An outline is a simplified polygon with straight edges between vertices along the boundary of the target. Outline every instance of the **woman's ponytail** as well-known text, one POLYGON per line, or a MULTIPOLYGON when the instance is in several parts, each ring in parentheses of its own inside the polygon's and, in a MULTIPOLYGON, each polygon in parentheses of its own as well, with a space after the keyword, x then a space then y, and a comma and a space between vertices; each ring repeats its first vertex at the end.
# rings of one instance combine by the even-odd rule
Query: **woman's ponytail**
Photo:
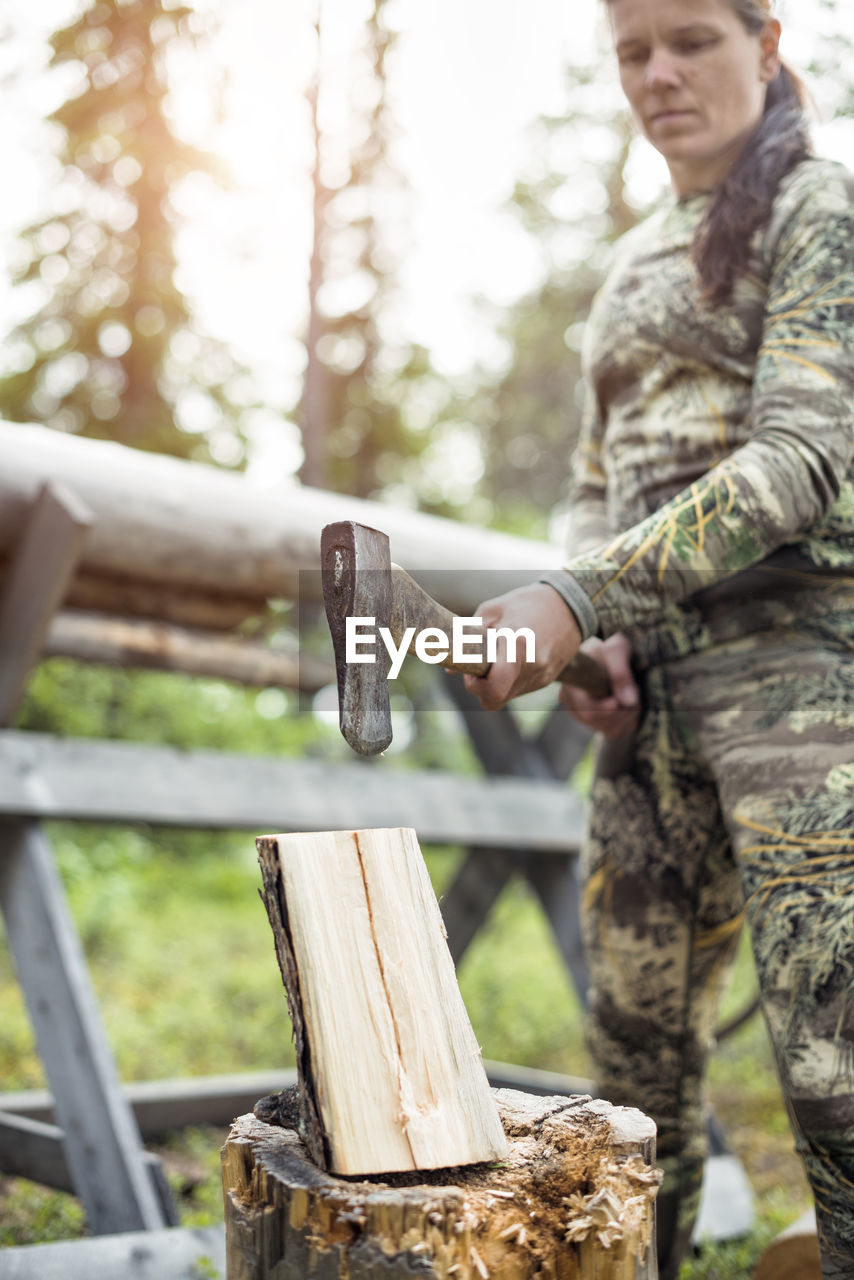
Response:
POLYGON ((797 76, 783 63, 777 76, 768 86, 764 113, 756 130, 725 179, 717 189, 694 238, 692 256, 699 273, 704 300, 713 304, 723 303, 730 298, 735 279, 748 265, 752 234, 768 220, 781 181, 792 168, 812 153, 804 109, 804 90, 797 76))

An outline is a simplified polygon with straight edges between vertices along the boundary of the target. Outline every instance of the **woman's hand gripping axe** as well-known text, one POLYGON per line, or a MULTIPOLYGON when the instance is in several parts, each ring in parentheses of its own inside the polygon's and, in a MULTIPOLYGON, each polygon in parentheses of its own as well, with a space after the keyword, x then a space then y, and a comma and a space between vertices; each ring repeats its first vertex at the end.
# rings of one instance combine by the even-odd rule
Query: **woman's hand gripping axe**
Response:
MULTIPOLYGON (((376 653, 373 660, 347 661, 347 618, 373 618, 375 628, 386 627, 399 650, 408 628, 414 628, 415 637, 426 628, 437 628, 450 638, 455 616, 438 603, 403 570, 391 562, 389 540, 384 533, 352 521, 342 521, 325 526, 320 540, 323 597, 333 642, 339 697, 339 722, 344 739, 361 755, 373 755, 385 750, 393 739, 386 663, 376 653)), ((597 698, 610 694, 610 683, 604 670, 586 654, 579 654, 560 672, 558 679, 585 689, 597 698)), ((454 661, 451 653, 442 662, 443 667, 469 674, 486 675, 491 664, 481 658, 454 661)), ((414 637, 407 648, 414 652, 414 637)))

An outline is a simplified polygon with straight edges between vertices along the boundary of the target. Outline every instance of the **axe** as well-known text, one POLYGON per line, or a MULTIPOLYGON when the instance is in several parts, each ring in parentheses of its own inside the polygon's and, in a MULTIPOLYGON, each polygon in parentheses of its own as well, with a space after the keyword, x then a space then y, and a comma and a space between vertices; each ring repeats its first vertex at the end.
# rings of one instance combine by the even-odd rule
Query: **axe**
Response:
MULTIPOLYGON (((376 627, 387 627, 398 649, 409 626, 417 633, 427 628, 440 628, 448 637, 452 634, 454 615, 438 603, 403 570, 391 562, 389 540, 384 533, 352 521, 342 521, 325 526, 320 540, 323 597, 333 642, 339 697, 339 721, 343 737, 358 753, 369 756, 383 751, 393 739, 388 684, 384 663, 377 661, 347 662, 346 657, 346 618, 374 617, 376 627)), ((589 655, 577 654, 556 679, 582 688, 599 699, 612 692, 606 672, 589 655)), ((455 662, 450 652, 441 664, 448 669, 483 676, 491 665, 481 658, 455 662)), ((407 651, 414 651, 414 640, 407 651)))

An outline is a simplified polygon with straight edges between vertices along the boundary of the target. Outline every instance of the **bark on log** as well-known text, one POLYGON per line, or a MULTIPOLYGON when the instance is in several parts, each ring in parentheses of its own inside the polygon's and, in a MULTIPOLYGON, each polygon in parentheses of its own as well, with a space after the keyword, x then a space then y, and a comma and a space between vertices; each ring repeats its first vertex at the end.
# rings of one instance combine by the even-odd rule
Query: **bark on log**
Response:
MULTIPOLYGON (((162 586, 118 576, 91 572, 83 568, 73 577, 62 603, 71 610, 161 621, 166 623, 218 632, 233 630, 250 620, 255 621, 269 616, 268 598, 261 596, 218 595, 177 584, 162 586)), ((12 557, 0 553, 0 590, 5 582, 12 557)))
POLYGON ((114 443, 69 436, 39 426, 0 423, 0 554, 7 554, 18 538, 30 506, 46 479, 62 482, 82 498, 95 516, 80 570, 94 584, 113 592, 113 601, 75 594, 75 607, 163 616, 192 625, 214 624, 164 611, 162 595, 248 603, 253 614, 269 599, 297 598, 301 572, 319 570, 319 537, 324 524, 349 518, 383 529, 391 538, 393 559, 408 570, 443 570, 429 581, 431 593, 454 610, 465 612, 503 587, 561 563, 557 548, 382 504, 295 486, 283 494, 250 482, 240 474, 131 449, 114 443), (143 607, 135 592, 151 592, 143 607), (122 590, 127 598, 118 605, 115 594, 122 590))
MULTIPOLYGON (((188 583, 155 584, 132 577, 87 571, 84 567, 72 581, 64 603, 72 609, 159 620, 172 624, 222 632, 235 629, 251 620, 255 621, 269 616, 269 598, 259 595, 242 595, 224 590, 218 594, 212 590, 199 590, 188 583)), ((3 570, 0 561, 0 581, 3 570)), ((128 573, 135 572, 132 564, 128 573)))
POLYGON ((84 612, 62 611, 50 624, 43 649, 44 657, 63 656, 93 663, 176 671, 237 682, 250 687, 276 687, 314 692, 335 682, 335 667, 310 657, 278 651, 247 640, 232 639, 167 624, 84 612))
POLYGON ((655 1280, 654 1201, 660 1175, 654 1167, 654 1124, 639 1112, 580 1097, 539 1097, 508 1090, 495 1090, 495 1097, 511 1150, 505 1162, 365 1181, 339 1178, 316 1168, 295 1129, 295 1098, 289 1118, 286 1099, 278 1111, 285 1128, 245 1115, 235 1121, 222 1153, 228 1280, 437 1280, 630 1280, 655 1280))
POLYGON ((266 902, 297 1044, 301 1131, 317 1164, 347 1175, 453 1166, 503 1158, 506 1146, 477 1044, 459 991, 438 906, 414 831, 405 828, 281 835, 257 840, 266 902))

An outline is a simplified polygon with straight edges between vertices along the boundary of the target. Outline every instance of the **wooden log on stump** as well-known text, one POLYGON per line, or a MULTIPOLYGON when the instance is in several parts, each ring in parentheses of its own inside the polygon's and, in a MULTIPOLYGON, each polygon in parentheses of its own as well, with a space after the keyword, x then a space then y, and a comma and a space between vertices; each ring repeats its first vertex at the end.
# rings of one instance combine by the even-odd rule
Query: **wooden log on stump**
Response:
POLYGON ((301 1132, 317 1165, 340 1173, 359 1174, 443 1167, 503 1158, 506 1145, 477 1044, 459 990, 435 896, 413 829, 399 828, 270 836, 257 840, 267 908, 296 1038, 301 1132))
POLYGON ((342 1178, 318 1168, 298 1135, 295 1090, 257 1104, 256 1112, 282 1122, 274 1126, 250 1114, 236 1119, 222 1153, 226 1224, 227 1280, 460 1280, 655 1280, 654 1201, 659 1175, 654 1166, 654 1123, 639 1112, 585 1097, 540 1097, 509 1090, 493 1090, 510 1149, 505 1160, 460 1168, 360 1179, 342 1178))

